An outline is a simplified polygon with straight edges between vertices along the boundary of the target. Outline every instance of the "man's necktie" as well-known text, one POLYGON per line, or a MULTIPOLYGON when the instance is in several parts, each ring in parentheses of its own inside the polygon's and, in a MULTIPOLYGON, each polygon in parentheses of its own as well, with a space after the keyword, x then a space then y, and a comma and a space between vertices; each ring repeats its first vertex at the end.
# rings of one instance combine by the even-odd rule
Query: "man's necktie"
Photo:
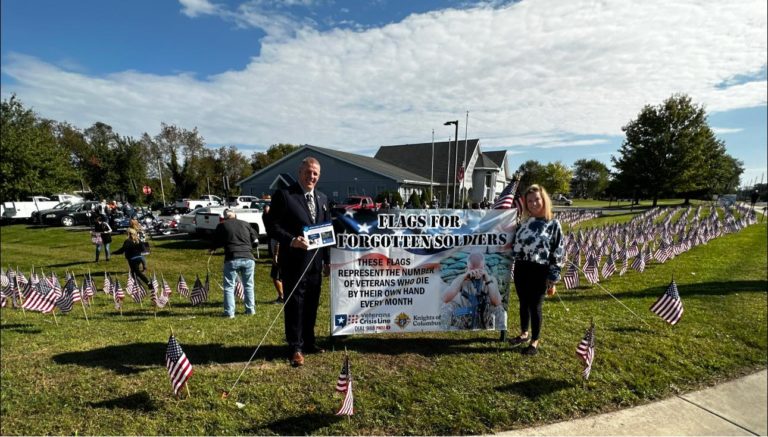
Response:
POLYGON ((316 219, 316 210, 314 197, 311 193, 307 193, 306 196, 308 209, 309 209, 312 221, 314 223, 316 219))

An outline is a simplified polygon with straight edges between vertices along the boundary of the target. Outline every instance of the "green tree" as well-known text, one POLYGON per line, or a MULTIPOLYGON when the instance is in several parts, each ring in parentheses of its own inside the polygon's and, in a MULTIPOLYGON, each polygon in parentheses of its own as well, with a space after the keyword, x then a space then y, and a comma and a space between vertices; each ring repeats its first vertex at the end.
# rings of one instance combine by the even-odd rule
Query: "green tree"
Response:
POLYGON ((28 196, 47 194, 63 191, 71 191, 80 187, 79 178, 69 159, 69 152, 57 142, 55 134, 55 125, 53 121, 41 119, 30 109, 26 109, 15 95, 0 104, 0 157, 0 197, 3 201, 15 199, 22 200, 28 196))
POLYGON ((654 207, 661 195, 684 195, 687 202, 690 195, 714 189, 712 182, 713 178, 721 179, 733 174, 735 161, 726 158, 725 147, 722 141, 718 140, 709 126, 704 108, 693 103, 687 95, 675 94, 656 107, 646 105, 635 120, 631 120, 623 129, 626 137, 619 151, 619 156, 611 158, 617 170, 617 179, 621 185, 632 188, 635 198, 645 194, 652 199, 654 207))
POLYGON ((560 193, 569 193, 570 184, 573 174, 569 168, 559 161, 545 165, 542 177, 540 184, 551 194, 560 193))
POLYGON ((256 152, 251 155, 251 166, 254 172, 258 171, 266 167, 280 159, 299 149, 301 146, 283 143, 271 145, 265 152, 256 152))
POLYGON ((571 192, 577 197, 598 199, 603 195, 608 187, 610 179, 610 172, 607 166, 601 162, 595 159, 585 160, 587 159, 579 159, 574 164, 573 178, 571 182, 571 192))
POLYGON ((412 205, 410 206, 415 209, 420 209, 421 207, 421 202, 420 195, 416 192, 415 191, 410 194, 408 202, 412 205))
POLYGON ((160 132, 152 138, 145 133, 141 140, 148 160, 152 162, 161 162, 164 169, 160 170, 153 165, 149 167, 150 177, 157 178, 159 172, 167 169, 173 192, 176 198, 184 198, 196 194, 202 194, 200 190, 207 191, 207 178, 220 179, 221 175, 215 175, 208 160, 214 153, 206 148, 204 140, 195 127, 191 130, 173 125, 162 123, 160 132))
POLYGON ((541 184, 545 175, 545 167, 536 160, 529 160, 520 165, 517 171, 522 174, 519 185, 519 189, 521 192, 533 184, 541 184))

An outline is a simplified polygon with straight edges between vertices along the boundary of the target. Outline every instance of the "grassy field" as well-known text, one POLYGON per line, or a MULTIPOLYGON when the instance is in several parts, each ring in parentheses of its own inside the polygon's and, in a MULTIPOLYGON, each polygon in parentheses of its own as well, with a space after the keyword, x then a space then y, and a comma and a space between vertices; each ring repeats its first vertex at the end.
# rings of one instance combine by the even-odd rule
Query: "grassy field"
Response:
MULTIPOLYGON (((629 201, 613 201, 589 199, 573 199, 573 208, 607 208, 621 210, 639 210, 650 209, 653 204, 652 200, 641 200, 638 205, 634 205, 629 201)), ((683 200, 679 199, 659 199, 656 205, 660 207, 671 206, 683 206, 683 200)), ((709 204, 712 202, 696 200, 690 200, 690 204, 694 206, 701 204, 709 204)))
MULTIPOLYGON (((0 314, 0 435, 258 434, 263 435, 480 434, 574 418, 645 403, 765 368, 768 359, 766 225, 761 224, 699 246, 664 264, 651 263, 643 274, 632 271, 601 284, 643 319, 637 319, 602 290, 583 287, 547 300, 539 355, 529 358, 499 340, 496 332, 357 336, 335 341, 329 353, 308 356, 306 367, 294 369, 286 362, 281 316, 233 393, 224 401, 219 394, 233 384, 281 307, 267 303, 275 297, 264 258, 257 263, 257 316, 220 319, 221 297, 215 284, 221 281, 221 255, 212 258, 212 301, 202 308, 190 306, 174 294, 171 308, 157 313, 128 301, 122 317, 106 295, 98 294, 87 324, 81 309, 59 317, 57 327, 52 317, 4 308, 0 314), (191 398, 178 400, 172 396, 164 362, 165 345, 172 328, 196 370, 190 382, 191 398), (670 327, 647 310, 663 292, 674 274, 686 311, 679 325, 670 327), (342 361, 344 348, 349 350, 354 385, 356 414, 348 419, 332 415, 342 401, 333 389, 342 361), (590 381, 583 382, 575 349, 591 319, 596 322, 596 357, 590 381)), ((124 276, 128 266, 122 257, 95 265, 87 232, 13 225, 0 228, 2 266, 18 266, 27 272, 32 265, 62 275, 66 268, 79 274, 90 268, 100 286, 104 270, 124 276)), ((208 258, 203 242, 180 238, 155 241, 148 265, 175 283, 180 271, 192 283, 195 273, 205 274, 208 258)), ((324 288, 317 333, 324 336, 329 331, 327 282, 324 288)), ((517 326, 517 298, 511 297, 509 326, 517 326)))

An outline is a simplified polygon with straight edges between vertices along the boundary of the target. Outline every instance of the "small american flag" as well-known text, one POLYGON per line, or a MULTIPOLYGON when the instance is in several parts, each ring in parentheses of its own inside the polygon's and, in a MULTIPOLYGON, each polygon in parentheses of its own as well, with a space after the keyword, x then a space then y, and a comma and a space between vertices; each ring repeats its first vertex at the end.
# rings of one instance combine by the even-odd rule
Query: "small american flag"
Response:
POLYGON ((632 268, 639 272, 643 272, 645 268, 645 263, 644 256, 642 252, 638 253, 634 260, 632 264, 632 268))
POLYGON ((584 337, 577 346, 576 353, 584 362, 585 366, 584 370, 581 372, 585 380, 588 379, 591 372, 592 365, 594 358, 594 324, 591 324, 584 337))
POLYGON ((183 275, 180 274, 179 279, 177 285, 177 292, 181 295, 187 297, 188 299, 190 295, 190 291, 186 282, 183 276, 183 275))
POLYGON ((598 265, 598 261, 596 256, 591 252, 587 255, 585 265, 583 269, 586 278, 589 283, 593 284, 599 282, 598 265))
POLYGON ((95 293, 95 288, 92 277, 89 272, 87 275, 84 275, 83 290, 83 294, 86 302, 89 302, 93 297, 95 293))
POLYGON ((352 388, 352 381, 349 362, 349 357, 345 356, 342 368, 336 384, 336 391, 346 394, 341 406, 336 415, 354 415, 354 400, 352 388))
POLYGON ((197 276, 191 292, 189 296, 191 304, 195 306, 208 300, 208 294, 206 288, 202 284, 200 280, 199 276, 197 276))
POLYGON ((105 272, 104 275, 104 281, 103 292, 108 295, 113 295, 113 290, 111 281, 109 276, 107 272, 105 272))
POLYGON ((70 276, 65 285, 61 297, 57 300, 56 304, 63 313, 67 313, 72 310, 75 302, 81 301, 81 293, 75 281, 74 276, 70 276))
POLYGON ((177 395, 179 391, 189 379, 192 376, 193 368, 175 337, 176 336, 170 335, 166 353, 166 364, 168 373, 174 393, 177 395))
POLYGON ((172 292, 172 290, 169 285, 167 281, 163 277, 162 282, 162 290, 158 297, 158 307, 163 308, 169 301, 170 296, 172 292))
POLYGON ((664 320, 672 325, 676 324, 680 319, 684 311, 682 302, 680 298, 677 286, 674 280, 671 281, 665 292, 650 308, 651 311, 659 316, 664 320))
POLYGON ((577 267, 575 263, 571 262, 569 267, 566 273, 563 277, 563 279, 566 289, 573 289, 579 287, 579 273, 577 267))
POLYGON ((153 277, 151 283, 151 290, 150 294, 152 303, 159 307, 158 302, 158 297, 160 293, 160 285, 155 273, 153 273, 153 277))
POLYGON ((112 288, 111 292, 115 305, 115 310, 120 310, 122 307, 122 302, 125 296, 124 290, 123 290, 119 281, 119 278, 115 278, 115 280, 112 284, 112 288))
POLYGON ((614 260, 613 253, 609 254, 605 264, 603 265, 602 270, 602 274, 603 278, 608 278, 613 275, 616 269, 616 266, 614 260))
POLYGON ((234 292, 236 297, 241 301, 244 301, 244 286, 239 276, 237 276, 234 292))

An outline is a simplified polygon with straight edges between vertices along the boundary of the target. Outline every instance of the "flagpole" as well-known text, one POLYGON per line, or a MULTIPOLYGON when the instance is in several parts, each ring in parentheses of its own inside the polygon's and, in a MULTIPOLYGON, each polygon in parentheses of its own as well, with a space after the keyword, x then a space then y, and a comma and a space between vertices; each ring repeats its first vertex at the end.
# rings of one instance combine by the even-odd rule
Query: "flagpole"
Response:
MULTIPOLYGON (((82 308, 83 308, 84 315, 88 325, 90 325, 90 324, 85 307, 84 298, 84 294, 81 290, 81 300, 80 298, 82 308)), ((72 276, 75 287, 77 287, 74 273, 72 273, 72 276)))
POLYGON ((446 184, 445 207, 448 208, 449 183, 450 179, 450 152, 451 138, 449 135, 448 142, 447 164, 446 184))
POLYGON ((431 197, 429 200, 431 206, 432 201, 433 200, 431 199, 435 197, 433 181, 434 177, 434 129, 432 129, 432 137, 431 158, 431 162, 430 185, 430 193, 431 197))
POLYGON ((465 133, 465 137, 464 154, 462 167, 463 171, 461 187, 462 195, 462 208, 464 204, 466 196, 465 189, 465 181, 468 173, 467 162, 468 132, 468 123, 469 111, 466 111, 465 133))

